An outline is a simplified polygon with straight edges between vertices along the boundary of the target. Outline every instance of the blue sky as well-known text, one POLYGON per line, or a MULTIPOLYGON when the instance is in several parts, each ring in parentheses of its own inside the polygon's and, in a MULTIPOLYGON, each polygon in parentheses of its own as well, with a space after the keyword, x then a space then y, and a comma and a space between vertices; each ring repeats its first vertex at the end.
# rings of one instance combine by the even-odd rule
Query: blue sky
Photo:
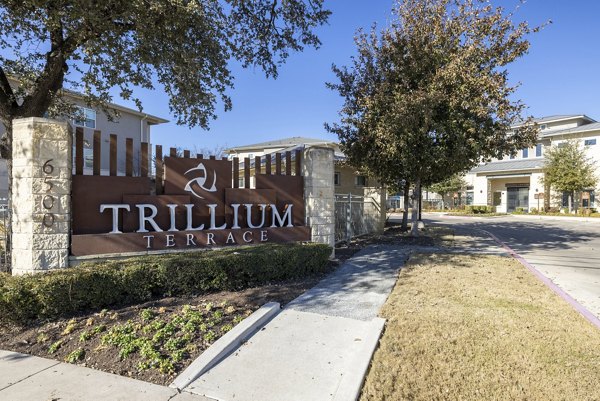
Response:
MULTIPOLYGON (((326 6, 333 12, 328 25, 318 29, 323 45, 319 50, 310 49, 292 55, 280 69, 278 80, 266 79, 260 70, 234 68, 235 88, 230 92, 233 102, 233 110, 229 112, 218 111, 218 119, 211 122, 211 129, 189 128, 171 123, 153 127, 152 141, 163 146, 177 146, 189 149, 241 145, 292 136, 303 136, 336 140, 335 136, 326 132, 323 123, 337 121, 337 112, 343 102, 338 95, 325 87, 325 82, 335 80, 330 64, 347 65, 355 49, 353 38, 358 27, 369 28, 374 21, 383 27, 389 19, 394 0, 325 0, 326 6)), ((532 45, 529 54, 509 67, 511 81, 522 83, 517 95, 528 104, 530 114, 536 116, 583 113, 600 120, 600 25, 597 19, 600 14, 600 2, 593 0, 529 0, 515 15, 516 20, 526 20, 535 26, 551 19, 553 23, 531 38, 532 45)), ((169 119, 168 99, 158 91, 141 94, 145 112, 169 119)), ((495 0, 492 3, 514 9, 515 0, 495 0)))

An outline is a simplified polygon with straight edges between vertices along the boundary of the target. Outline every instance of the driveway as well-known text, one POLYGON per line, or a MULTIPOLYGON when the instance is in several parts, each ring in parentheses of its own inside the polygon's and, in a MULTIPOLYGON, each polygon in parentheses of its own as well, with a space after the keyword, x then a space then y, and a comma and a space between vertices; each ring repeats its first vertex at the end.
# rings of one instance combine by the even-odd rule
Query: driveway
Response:
POLYGON ((474 235, 486 235, 476 230, 485 230, 493 234, 522 256, 542 273, 594 314, 600 318, 600 221, 573 221, 566 218, 559 220, 531 220, 517 216, 478 218, 458 217, 424 213, 423 218, 426 222, 453 226, 459 234, 461 231, 474 235))

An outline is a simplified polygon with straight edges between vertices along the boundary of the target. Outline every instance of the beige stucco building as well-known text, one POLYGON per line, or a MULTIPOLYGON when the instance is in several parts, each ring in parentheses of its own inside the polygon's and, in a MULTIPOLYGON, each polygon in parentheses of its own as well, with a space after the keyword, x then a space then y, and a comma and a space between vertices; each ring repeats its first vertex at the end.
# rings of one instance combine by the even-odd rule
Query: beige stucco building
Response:
MULTIPOLYGON (((323 147, 333 149, 334 153, 334 167, 333 176, 336 216, 336 240, 342 240, 355 235, 370 232, 383 230, 386 216, 386 191, 377 180, 360 173, 346 163, 346 157, 341 150, 338 143, 320 139, 300 137, 292 137, 229 148, 224 151, 230 159, 235 157, 239 158, 242 167, 244 158, 250 158, 250 168, 253 169, 255 157, 276 153, 281 153, 303 149, 307 147, 323 147)), ((244 183, 240 177, 240 188, 244 183)), ((250 185, 254 185, 251 180, 250 185)))
MULTIPOLYGON (((517 155, 482 164, 471 170, 465 177, 468 184, 466 195, 467 204, 480 205, 494 205, 497 212, 512 212, 522 207, 524 211, 542 208, 544 204, 556 207, 566 206, 566 197, 556 193, 548 193, 541 181, 543 176, 544 154, 551 146, 558 146, 569 140, 578 140, 580 145, 593 160, 596 164, 597 175, 600 176, 600 123, 585 115, 555 115, 534 120, 538 125, 540 129, 538 141, 534 147, 520 150, 517 155)), ((595 194, 596 188, 587 188, 585 192, 589 198, 584 200, 582 207, 596 207, 595 194)))
MULTIPOLYGON (((93 109, 86 106, 82 96, 74 92, 65 92, 64 96, 67 101, 80 108, 82 119, 70 121, 74 126, 84 128, 84 170, 86 174, 91 174, 93 158, 93 139, 94 131, 98 130, 102 132, 101 153, 101 175, 109 175, 109 134, 117 134, 117 149, 125 149, 126 143, 126 138, 131 138, 133 142, 134 166, 137 166, 140 155, 142 142, 151 143, 151 126, 168 122, 168 120, 119 105, 110 102, 107 106, 113 116, 112 121, 108 114, 99 109, 93 109)), ((5 160, 0 159, 0 198, 6 198, 8 191, 8 178, 5 160)), ((117 152, 117 175, 125 175, 125 152, 117 152)), ((0 123, 0 137, 5 131, 4 126, 0 123)))

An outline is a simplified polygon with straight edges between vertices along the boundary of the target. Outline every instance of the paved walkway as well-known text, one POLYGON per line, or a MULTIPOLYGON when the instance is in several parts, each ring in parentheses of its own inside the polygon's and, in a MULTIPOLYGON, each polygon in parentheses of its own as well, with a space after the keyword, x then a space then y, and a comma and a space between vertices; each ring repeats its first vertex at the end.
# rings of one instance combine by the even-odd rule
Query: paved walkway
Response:
POLYGON ((70 364, 13 352, 0 351, 0 400, 15 401, 92 401, 100 400, 113 401, 206 401, 206 398, 186 393, 180 393, 174 389, 124 377, 70 364))
POLYGON ((384 303, 396 282, 399 269, 404 263, 408 257, 408 249, 404 247, 380 245, 373 245, 356 254, 332 274, 327 277, 314 287, 287 305, 285 309, 306 312, 317 313, 328 316, 336 316, 367 321, 377 317, 379 310, 384 303))
POLYGON ((408 248, 390 246, 374 245, 364 249, 316 286, 292 302, 259 332, 227 358, 192 383, 185 391, 224 401, 304 401, 355 400, 385 322, 376 316, 395 284, 399 270, 403 266, 408 254, 408 248))

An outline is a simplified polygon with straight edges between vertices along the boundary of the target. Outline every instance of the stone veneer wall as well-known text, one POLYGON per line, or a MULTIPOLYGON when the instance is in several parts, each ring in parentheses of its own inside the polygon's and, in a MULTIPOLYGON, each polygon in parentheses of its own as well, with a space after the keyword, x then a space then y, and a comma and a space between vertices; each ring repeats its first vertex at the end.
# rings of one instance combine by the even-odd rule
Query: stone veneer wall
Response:
POLYGON ((70 220, 70 200, 72 165, 72 131, 69 124, 41 118, 27 118, 13 120, 13 146, 12 237, 12 275, 37 272, 68 267, 70 220))
POLYGON ((334 187, 334 153, 332 149, 320 147, 308 147, 304 150, 303 159, 303 166, 305 206, 306 224, 311 226, 311 232, 312 242, 323 243, 329 245, 334 249, 335 243, 335 210, 334 187))

